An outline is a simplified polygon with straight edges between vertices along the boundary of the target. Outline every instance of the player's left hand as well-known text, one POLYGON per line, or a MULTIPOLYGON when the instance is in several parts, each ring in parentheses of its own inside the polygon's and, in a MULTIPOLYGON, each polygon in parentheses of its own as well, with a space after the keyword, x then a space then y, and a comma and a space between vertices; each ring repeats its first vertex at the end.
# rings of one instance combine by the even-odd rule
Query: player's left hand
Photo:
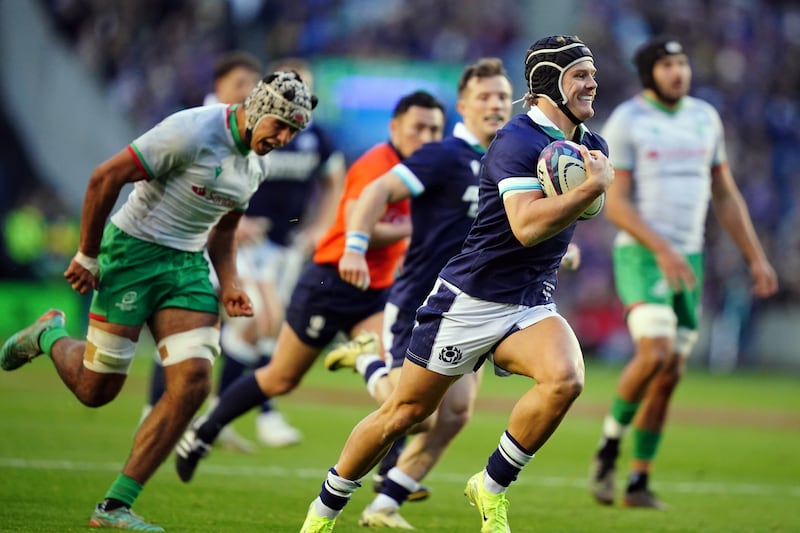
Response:
POLYGON ((765 298, 771 296, 777 292, 778 288, 778 282, 776 273, 770 263, 765 259, 754 262, 750 267, 751 274, 754 280, 752 291, 754 295, 761 298, 765 298))
POLYGON ((247 294, 242 290, 238 288, 230 288, 222 291, 220 298, 227 313, 230 317, 250 316, 254 316, 253 306, 252 302, 247 294))
POLYGON ((339 262, 339 273, 341 278, 348 283, 353 285, 362 290, 368 290, 370 283, 370 279, 368 266, 364 254, 355 252, 346 249, 339 262))
POLYGON ((581 259, 581 254, 580 249, 577 245, 573 243, 569 243, 567 250, 561 260, 560 267, 570 270, 575 270, 580 267, 581 259))

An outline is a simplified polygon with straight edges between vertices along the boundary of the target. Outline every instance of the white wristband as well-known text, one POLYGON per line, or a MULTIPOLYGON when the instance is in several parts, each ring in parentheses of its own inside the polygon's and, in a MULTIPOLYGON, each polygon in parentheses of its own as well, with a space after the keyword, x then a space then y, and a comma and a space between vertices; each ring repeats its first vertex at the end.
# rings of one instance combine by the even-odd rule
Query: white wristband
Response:
POLYGON ((84 254, 79 250, 74 257, 73 260, 79 264, 88 271, 94 276, 97 277, 99 273, 99 266, 97 258, 88 256, 84 254))
POLYGON ((369 235, 363 232, 353 231, 347 231, 346 238, 345 249, 363 254, 365 254, 367 250, 369 242, 369 235))

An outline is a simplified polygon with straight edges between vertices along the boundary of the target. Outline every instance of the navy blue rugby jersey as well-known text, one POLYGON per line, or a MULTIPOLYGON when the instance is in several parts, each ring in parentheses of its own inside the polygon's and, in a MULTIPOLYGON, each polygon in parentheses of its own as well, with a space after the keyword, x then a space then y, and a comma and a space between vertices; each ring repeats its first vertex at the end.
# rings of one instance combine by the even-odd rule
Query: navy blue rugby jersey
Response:
MULTIPOLYGON (((441 277, 470 295, 487 301, 532 306, 550 303, 557 284, 557 270, 574 232, 575 223, 556 235, 532 247, 523 247, 512 233, 500 192, 515 188, 515 184, 524 189, 536 188, 536 167, 539 154, 545 145, 564 136, 535 106, 526 114, 517 115, 499 131, 483 160, 479 190, 479 211, 460 253, 452 258, 440 273, 441 277)), ((582 125, 579 130, 581 144, 608 154, 607 144, 601 136, 582 125)))
POLYGON ((388 300, 402 309, 417 310, 434 285, 440 271, 450 257, 459 252, 477 213, 480 163, 484 150, 462 124, 458 124, 453 135, 439 142, 426 144, 402 163, 394 167, 393 171, 402 179, 412 192, 411 211, 413 230, 402 272, 393 285, 388 300))
POLYGON ((299 132, 291 142, 282 148, 274 150, 266 156, 268 163, 268 176, 251 199, 246 215, 268 217, 272 223, 267 236, 273 242, 285 246, 290 244, 292 232, 302 221, 310 202, 314 200, 315 182, 323 176, 325 167, 334 152, 333 147, 326 134, 319 126, 312 121, 306 128, 299 132))

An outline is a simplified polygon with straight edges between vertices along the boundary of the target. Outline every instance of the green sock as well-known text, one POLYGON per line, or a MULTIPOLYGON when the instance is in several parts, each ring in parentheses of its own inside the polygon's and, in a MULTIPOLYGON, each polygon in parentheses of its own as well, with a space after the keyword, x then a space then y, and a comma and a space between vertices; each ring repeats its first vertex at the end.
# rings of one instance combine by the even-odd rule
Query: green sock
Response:
POLYGON ((652 461, 656 453, 663 433, 633 428, 633 447, 632 454, 634 458, 648 461, 652 461))
POLYGON ((64 327, 55 327, 46 330, 41 333, 39 339, 39 344, 42 352, 49 356, 53 345, 58 340, 68 336, 68 333, 64 327))
POLYGON ((121 501, 130 507, 143 489, 143 485, 128 476, 124 474, 120 473, 117 478, 106 493, 105 498, 112 498, 121 501))
POLYGON ((616 420, 623 426, 628 426, 639 408, 640 402, 635 403, 624 400, 617 395, 613 400, 611 408, 611 414, 615 420, 616 420))

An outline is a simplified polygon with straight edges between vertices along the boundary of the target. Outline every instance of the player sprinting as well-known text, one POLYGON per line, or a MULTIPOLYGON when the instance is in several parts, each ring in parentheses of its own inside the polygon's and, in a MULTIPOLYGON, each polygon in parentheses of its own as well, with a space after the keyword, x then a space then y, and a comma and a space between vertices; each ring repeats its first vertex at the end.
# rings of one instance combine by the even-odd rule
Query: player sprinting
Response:
POLYGON ((402 97, 395 106, 390 123, 390 141, 376 145, 359 158, 348 171, 334 224, 318 245, 313 261, 303 271, 293 293, 271 362, 238 379, 223 392, 215 409, 190 427, 176 447, 176 468, 180 478, 187 482, 192 478, 199 461, 205 455, 223 427, 253 407, 270 398, 287 393, 295 388, 321 351, 341 331, 352 337, 363 330, 380 333, 387 293, 407 246, 407 238, 411 232, 408 199, 390 204, 376 227, 376 238, 367 253, 370 275, 369 282, 357 288, 339 278, 338 265, 349 239, 345 233, 345 222, 363 188, 427 142, 440 140, 444 123, 444 106, 427 92, 418 91, 402 97))
MULTIPOLYGON (((461 251, 446 264, 423 306, 419 308, 397 387, 386 402, 355 426, 336 464, 331 468, 317 498, 310 505, 301 533, 332 532, 336 519, 365 475, 375 466, 394 441, 436 410, 449 388, 463 375, 476 371, 488 358, 498 369, 532 378, 536 383, 512 408, 508 426, 484 469, 470 478, 465 490, 468 501, 479 509, 482 533, 505 533, 509 532, 507 488, 555 430, 583 386, 583 362, 579 343, 567 322, 558 313, 552 297, 556 287, 556 271, 572 237, 577 218, 613 181, 613 169, 605 154, 605 141, 581 123, 593 115, 593 102, 597 87, 593 57, 585 44, 575 37, 554 36, 536 40, 524 57, 530 110, 511 119, 497 134, 484 158, 479 184, 479 210, 461 251), (587 170, 587 182, 563 195, 545 199, 535 173, 539 152, 552 141, 565 138, 580 143, 587 170)), ((369 235, 369 226, 347 228, 369 235)))
POLYGON ((603 131, 616 164, 616 182, 607 192, 606 215, 620 230, 614 244, 613 260, 617 290, 626 310, 627 324, 637 350, 620 377, 610 411, 604 421, 601 440, 592 468, 591 493, 600 504, 613 504, 615 497, 614 479, 620 439, 633 422, 633 462, 623 501, 625 506, 661 509, 666 507, 649 488, 649 473, 661 439, 670 399, 697 338, 702 290, 704 228, 709 200, 723 228, 730 234, 747 260, 754 280, 753 293, 760 298, 776 293, 778 281, 753 228, 749 213, 728 167, 722 124, 718 114, 710 104, 688 95, 691 73, 688 57, 678 40, 659 36, 637 49, 634 59, 644 91, 619 105, 611 115, 603 131))
POLYGON ((194 108, 171 115, 96 168, 89 181, 82 214, 80 248, 65 272, 65 278, 81 295, 94 288, 86 342, 68 337, 63 312, 51 309, 34 324, 10 337, 0 349, 0 367, 12 371, 45 352, 50 356, 62 380, 82 404, 97 408, 117 397, 127 377, 141 329, 146 322, 154 336, 165 370, 166 390, 136 432, 132 450, 121 472, 90 517, 89 526, 144 531, 164 531, 131 512, 131 505, 171 450, 209 392, 212 362, 219 352, 218 313, 220 302, 231 317, 252 314, 251 300, 241 289, 236 269, 234 231, 248 200, 265 176, 263 155, 289 142, 307 123, 316 99, 295 73, 276 72, 259 82, 243 105, 219 105, 194 108), (107 224, 106 219, 125 183, 135 183, 133 192, 107 224), (220 281, 219 298, 209 279, 209 265, 202 252, 205 247, 220 281))
MULTIPOLYGON (((427 144, 410 157, 367 186, 362 193, 348 222, 348 228, 372 228, 388 203, 410 198, 413 231, 403 270, 391 288, 384 315, 384 346, 387 352, 388 366, 377 354, 361 353, 365 344, 361 338, 346 346, 330 352, 324 361, 329 369, 354 367, 362 374, 372 395, 383 403, 397 382, 413 327, 415 313, 435 283, 439 272, 449 258, 459 251, 477 213, 480 160, 500 127, 506 123, 511 114, 511 85, 500 58, 485 58, 465 68, 459 81, 456 108, 464 120, 456 125, 452 135, 440 142, 427 144)), ((416 429, 421 432, 400 455, 397 466, 390 470, 380 484, 380 495, 363 511, 359 523, 364 526, 412 529, 411 525, 399 514, 398 509, 410 496, 421 491, 420 483, 468 420, 472 411, 481 371, 466 374, 448 390, 437 413, 416 429)), ((339 265, 339 272, 343 279, 358 286, 363 284, 369 275, 364 253, 357 247, 346 249, 339 265)), ((367 233, 349 230, 348 235, 363 236, 366 242, 367 233)))

